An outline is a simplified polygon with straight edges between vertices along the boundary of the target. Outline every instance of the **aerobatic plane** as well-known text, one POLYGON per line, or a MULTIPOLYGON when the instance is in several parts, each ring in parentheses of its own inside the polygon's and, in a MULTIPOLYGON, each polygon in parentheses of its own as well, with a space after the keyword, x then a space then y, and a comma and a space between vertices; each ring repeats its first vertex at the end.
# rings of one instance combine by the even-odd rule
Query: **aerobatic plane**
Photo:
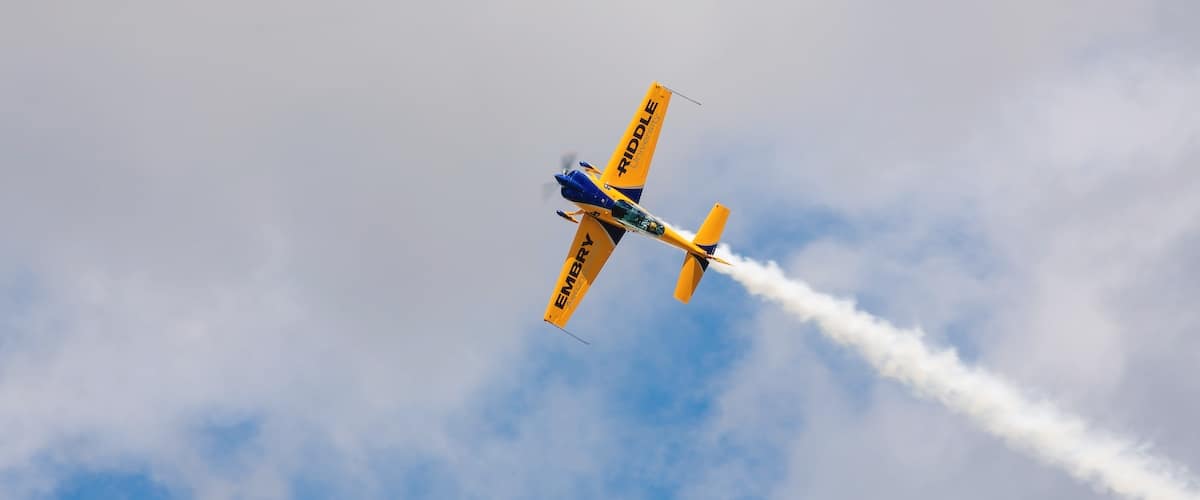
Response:
POLYGON ((555 176, 563 197, 578 206, 578 210, 571 212, 556 211, 559 216, 579 225, 546 309, 544 320, 562 329, 566 324, 618 243, 627 232, 642 234, 678 248, 686 252, 674 293, 675 298, 685 304, 689 301, 711 260, 729 264, 713 255, 730 210, 717 202, 692 240, 687 239, 666 225, 639 204, 651 162, 673 91, 655 81, 641 102, 603 172, 581 160, 575 170, 573 156, 565 157, 561 172, 555 176))

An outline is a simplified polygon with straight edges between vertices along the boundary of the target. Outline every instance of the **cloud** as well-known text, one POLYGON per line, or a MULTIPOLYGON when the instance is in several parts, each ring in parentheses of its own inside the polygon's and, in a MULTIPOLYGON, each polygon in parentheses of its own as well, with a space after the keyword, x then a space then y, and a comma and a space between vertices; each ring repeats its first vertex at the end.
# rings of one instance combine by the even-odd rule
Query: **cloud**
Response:
MULTIPOLYGON (((771 301, 802 320, 815 322, 829 339, 857 350, 881 375, 899 380, 922 396, 936 400, 974 421, 980 428, 1001 438, 1014 447, 1029 451, 1042 460, 1061 467, 1080 480, 1091 481, 1103 489, 1131 498, 1189 498, 1197 496, 1193 480, 1176 465, 1146 453, 1134 442, 1093 429, 1080 418, 1063 412, 1047 403, 1029 399, 1000 376, 963 364, 953 350, 933 350, 921 340, 923 333, 898 329, 885 321, 857 309, 853 303, 816 292, 803 282, 788 279, 776 265, 760 263, 726 251, 725 257, 734 265, 715 269, 731 276, 753 294, 771 301)), ((1071 356, 1071 351, 1061 351, 1062 355, 1071 356)))
MULTIPOLYGON (((566 436, 568 424, 506 440, 452 423, 488 421, 475 401, 500 387, 535 386, 530 406, 506 410, 549 422, 575 405, 596 410, 573 415, 599 438, 573 441, 604 470, 621 471, 629 455, 607 448, 605 436, 665 433, 697 458, 653 462, 669 495, 697 461, 736 464, 754 474, 760 449, 707 448, 696 429, 728 409, 697 411, 696 422, 654 428, 653 417, 636 413, 616 426, 602 424, 624 385, 638 383, 565 362, 539 374, 512 370, 514 365, 587 358, 551 347, 535 321, 568 233, 536 195, 564 149, 602 161, 649 79, 661 79, 706 102, 702 108, 674 106, 645 201, 663 217, 695 226, 715 198, 734 208, 727 239, 771 249, 767 256, 820 272, 838 290, 869 296, 873 310, 961 332, 932 334, 975 345, 983 363, 1068 400, 1113 427, 1152 433, 1170 456, 1197 463, 1184 423, 1195 414, 1177 368, 1188 364, 1187 281, 1190 233, 1190 74, 1195 54, 1187 2, 1035 3, 961 6, 807 2, 760 6, 523 3, 516 6, 281 3, 267 1, 166 7, 149 3, 21 5, 0 20, 0 59, 12 72, 1 84, 0 281, 14 298, 0 304, 0 422, 22 431, 0 438, 0 479, 11 492, 48 492, 79 467, 148 475, 174 493, 202 496, 296 496, 310 489, 336 496, 386 496, 434 470, 453 481, 482 436, 492 458, 525 453, 566 436), (250 425, 226 452, 240 467, 222 467, 202 450, 213 429, 250 425), (1174 152, 1147 177, 1121 166, 1140 149, 1131 138, 1174 152), (1035 318, 1093 322, 1104 337, 1054 337, 1035 318), (1085 167, 1098 163, 1090 150, 1113 164, 1099 170, 1062 167, 1048 184, 1043 159, 1085 167), (1096 77, 1149 54, 1168 54, 1147 67, 1096 77), (1091 345, 1088 358, 1065 363, 1054 352, 1091 345), (1067 316, 1054 313, 1059 296, 1081 290, 1067 316), (581 395, 532 380, 572 378, 581 395), (958 227, 963 246, 933 236, 958 227), (1129 115, 1148 125, 1105 128, 1129 115)), ((678 256, 627 238, 581 315, 632 302, 589 363, 623 368, 635 346, 661 354, 645 361, 675 375, 661 387, 684 388, 687 369, 698 370, 697 400, 761 400, 753 380, 725 379, 765 346, 755 332, 708 331, 702 312, 666 304, 678 256), (695 327, 661 336, 646 334, 665 317, 695 327), (708 341, 734 359, 703 365, 708 341), (691 337, 704 340, 685 356, 663 355, 691 337)), ((831 367, 832 395, 859 401, 864 387, 886 393, 820 345, 804 345, 831 367)), ((974 461, 1011 464, 1010 475, 1033 477, 1038 471, 963 431, 974 461)), ((795 484, 799 461, 766 468, 764 492, 795 484)), ((867 399, 850 409, 882 421, 904 405, 867 399)), ((796 443, 810 431, 788 427, 750 436, 753 441, 796 443)), ((527 492, 514 485, 534 469, 511 462, 496 491, 527 492)), ((714 280, 703 285, 743 316, 753 311, 714 280)), ((558 449, 535 464, 571 463, 581 451, 558 449)), ((790 410, 769 406, 746 418, 781 422, 790 410)), ((865 438, 845 453, 867 453, 873 444, 865 438)))
MULTIPOLYGON (((828 201, 834 211, 857 210, 859 230, 850 237, 834 234, 800 249, 789 268, 798 275, 812 274, 837 288, 867 297, 869 309, 911 316, 914 324, 931 317, 951 329, 947 342, 975 347, 985 362, 1120 428, 1155 437, 1156 449, 1192 465, 1196 458, 1190 447, 1164 435, 1187 435, 1188 424, 1177 416, 1176 391, 1185 390, 1188 366, 1175 352, 1190 352, 1190 342, 1172 332, 1194 329, 1193 316, 1169 305, 1191 289, 1163 276, 1189 275, 1195 217, 1193 162, 1197 149, 1194 92, 1195 66, 1164 61, 1119 59, 1085 66, 1066 75, 1038 81, 1010 99, 995 124, 977 129, 972 140, 922 175, 907 178, 904 199, 838 191, 845 199, 828 201), (943 242, 928 247, 927 228, 947 229, 969 236, 966 245, 943 242), (1155 385, 1165 387, 1156 403, 1147 403, 1146 389, 1155 385), (931 259, 944 264, 936 268, 919 265, 931 259), (1171 359, 1170 369, 1157 363, 1171 359), (951 170, 970 170, 969 177, 951 170)), ((775 433, 775 441, 797 440, 775 452, 792 452, 794 473, 778 493, 787 497, 814 489, 846 492, 805 471, 824 461, 822 455, 805 449, 820 432, 857 435, 876 429, 866 422, 775 433)), ((772 393, 752 371, 738 372, 726 398, 761 398, 772 393)), ((712 428, 716 436, 739 436, 731 429, 762 419, 726 408, 739 418, 712 428)), ((929 491, 921 485, 901 481, 879 491, 929 491)), ((939 462, 949 467, 963 458, 947 449, 939 462)), ((885 459, 878 467, 904 467, 910 458, 885 459)), ((893 404, 871 406, 868 415, 897 411, 893 404)), ((1072 496, 1084 494, 1064 485, 1047 485, 1072 496)), ((938 492, 953 491, 954 486, 938 482, 938 492)), ((1002 495, 1012 495, 1018 486, 1004 485, 1002 495)), ((771 369, 771 377, 788 377, 787 373, 771 369)), ((965 432, 961 439, 976 442, 965 432)), ((865 444, 858 453, 870 454, 865 444)))

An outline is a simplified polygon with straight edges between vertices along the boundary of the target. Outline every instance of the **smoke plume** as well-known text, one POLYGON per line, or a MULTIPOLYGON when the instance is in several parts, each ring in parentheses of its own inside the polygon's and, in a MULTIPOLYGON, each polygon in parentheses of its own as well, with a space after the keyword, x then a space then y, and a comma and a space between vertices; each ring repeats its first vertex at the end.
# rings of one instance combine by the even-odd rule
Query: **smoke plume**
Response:
POLYGON ((1081 418, 1065 412, 1046 401, 1034 400, 998 375, 964 364, 953 349, 936 349, 925 344, 920 331, 900 329, 855 307, 854 303, 817 292, 801 281, 788 278, 774 262, 764 264, 735 254, 723 245, 716 252, 733 266, 711 265, 710 269, 730 276, 752 294, 777 304, 803 321, 813 321, 826 337, 859 353, 881 374, 904 383, 921 396, 934 400, 963 415, 980 428, 1000 438, 1013 448, 1026 452, 1046 463, 1063 469, 1073 476, 1102 490, 1135 499, 1200 499, 1195 482, 1182 467, 1150 454, 1145 446, 1093 427, 1081 418))

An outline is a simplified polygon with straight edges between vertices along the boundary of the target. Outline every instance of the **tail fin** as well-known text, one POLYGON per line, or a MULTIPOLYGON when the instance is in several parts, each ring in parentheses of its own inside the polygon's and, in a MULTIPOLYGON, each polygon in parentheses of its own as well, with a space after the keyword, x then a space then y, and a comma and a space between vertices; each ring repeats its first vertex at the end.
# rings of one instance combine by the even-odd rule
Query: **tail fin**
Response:
POLYGON ((717 202, 712 209, 701 226, 693 241, 698 246, 708 254, 703 256, 688 252, 685 257, 674 294, 676 299, 684 303, 688 303, 709 264, 709 259, 723 261, 711 256, 715 250, 729 214, 729 209, 717 202))

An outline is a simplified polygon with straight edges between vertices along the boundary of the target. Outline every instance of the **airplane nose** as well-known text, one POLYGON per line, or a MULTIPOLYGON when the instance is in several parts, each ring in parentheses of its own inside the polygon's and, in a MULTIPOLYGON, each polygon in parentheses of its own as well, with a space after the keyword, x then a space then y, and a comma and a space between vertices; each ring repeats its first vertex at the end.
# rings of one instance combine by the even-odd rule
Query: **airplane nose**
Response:
POLYGON ((575 187, 573 182, 564 174, 555 174, 555 179, 561 186, 566 187, 575 187))

